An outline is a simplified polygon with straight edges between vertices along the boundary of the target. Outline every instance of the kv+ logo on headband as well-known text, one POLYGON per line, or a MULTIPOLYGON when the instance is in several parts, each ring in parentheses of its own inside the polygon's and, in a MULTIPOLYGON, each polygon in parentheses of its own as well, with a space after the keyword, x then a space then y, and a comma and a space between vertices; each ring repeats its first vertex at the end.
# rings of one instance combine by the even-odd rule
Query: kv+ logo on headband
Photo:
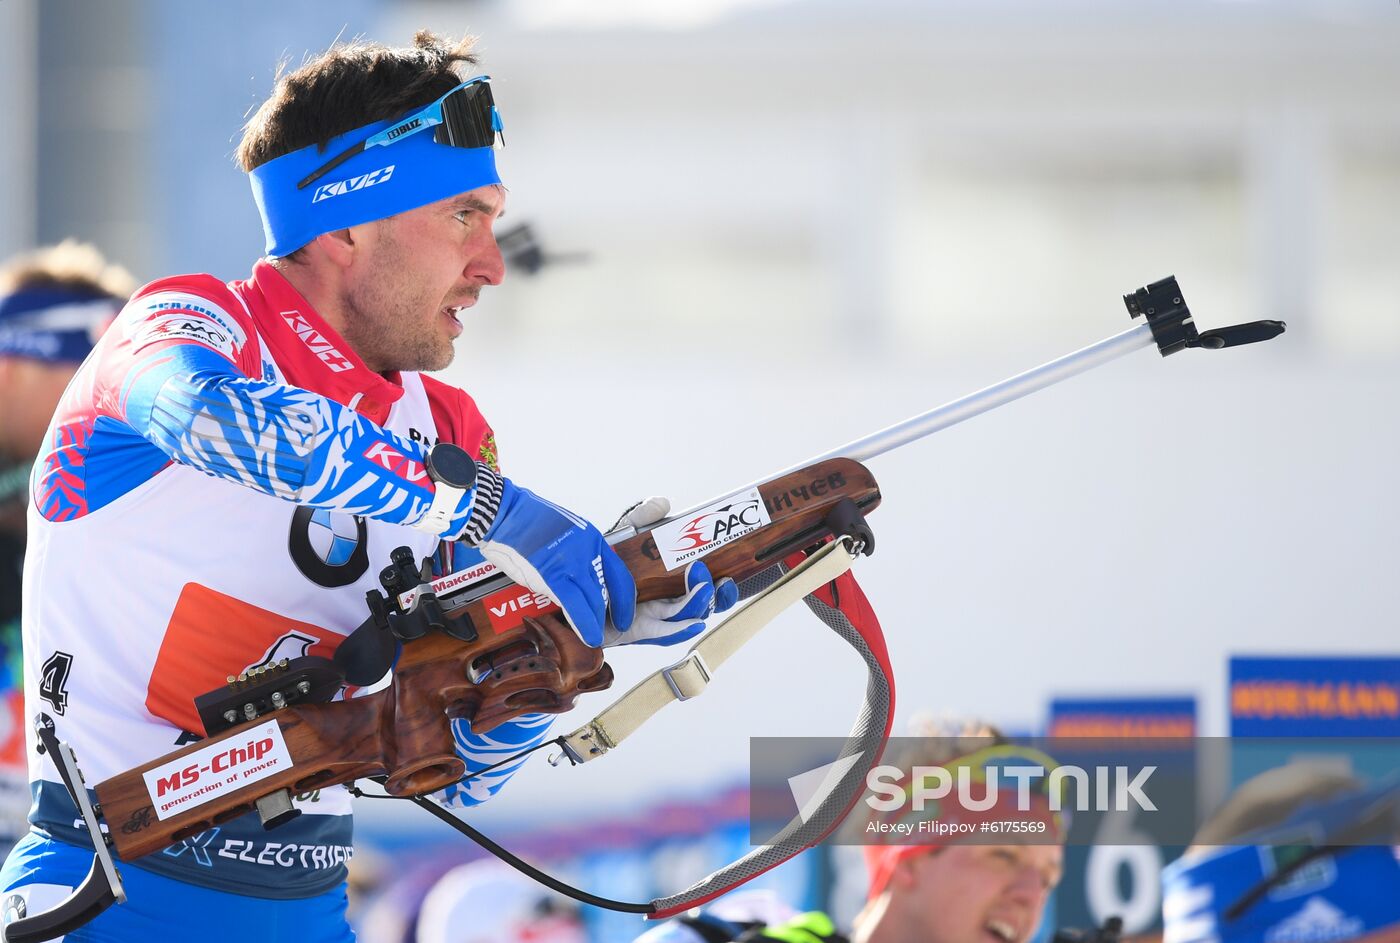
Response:
POLYGON ((312 199, 313 203, 350 192, 365 189, 390 180, 396 165, 390 165, 371 172, 363 174, 344 180, 334 182, 317 187, 312 199))

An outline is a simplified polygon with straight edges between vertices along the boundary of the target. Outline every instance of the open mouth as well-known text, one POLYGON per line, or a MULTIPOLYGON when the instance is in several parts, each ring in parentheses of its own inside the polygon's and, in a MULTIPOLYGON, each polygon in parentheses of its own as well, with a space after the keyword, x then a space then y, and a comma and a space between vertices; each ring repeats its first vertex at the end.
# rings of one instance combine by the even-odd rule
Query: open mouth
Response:
POLYGON ((462 311, 468 306, 462 305, 460 306, 452 306, 441 308, 441 314, 450 322, 452 333, 454 337, 460 334, 463 330, 463 326, 459 316, 462 311))
POLYGON ((1018 939, 1018 934, 1014 927, 1007 921, 996 919, 991 919, 984 925, 984 929, 992 939, 1001 943, 1015 943, 1018 939))

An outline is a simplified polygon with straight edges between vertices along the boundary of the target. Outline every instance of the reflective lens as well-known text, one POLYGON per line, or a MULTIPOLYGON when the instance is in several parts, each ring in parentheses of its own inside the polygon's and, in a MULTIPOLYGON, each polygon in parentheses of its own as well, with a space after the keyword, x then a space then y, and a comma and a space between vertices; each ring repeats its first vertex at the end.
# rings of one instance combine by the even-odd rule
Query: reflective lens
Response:
POLYGON ((464 148, 476 148, 494 146, 496 135, 504 129, 490 89, 490 77, 484 75, 467 80, 418 112, 404 117, 391 126, 338 153, 298 183, 298 189, 303 189, 346 161, 372 147, 391 145, 429 127, 435 127, 434 140, 439 144, 464 148))
POLYGON ((451 91, 440 102, 441 123, 436 128, 434 136, 437 143, 458 147, 471 148, 493 146, 502 125, 496 109, 488 78, 483 77, 451 91))

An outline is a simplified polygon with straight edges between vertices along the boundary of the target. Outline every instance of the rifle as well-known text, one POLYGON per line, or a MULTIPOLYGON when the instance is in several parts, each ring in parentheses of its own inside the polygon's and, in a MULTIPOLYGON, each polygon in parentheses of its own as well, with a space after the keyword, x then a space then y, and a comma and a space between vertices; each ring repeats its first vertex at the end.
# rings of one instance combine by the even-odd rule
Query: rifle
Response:
MULTIPOLYGON (((310 656, 286 661, 256 676, 230 677, 229 685, 195 699, 208 737, 98 784, 92 805, 76 762, 46 716, 38 720, 40 749, 51 755, 92 836, 101 836, 88 877, 67 901, 4 928, 6 943, 50 939, 85 923, 125 895, 111 855, 129 862, 255 809, 268 829, 296 816, 291 794, 367 778, 379 781, 389 796, 413 799, 542 883, 587 903, 661 918, 699 905, 810 847, 835 828, 855 801, 890 729, 894 692, 882 637, 812 606, 863 657, 869 674, 866 702, 841 756, 857 758, 819 792, 814 811, 805 810, 768 845, 672 896, 645 903, 611 901, 578 890, 539 873, 423 797, 461 780, 466 766, 456 753, 449 721, 461 717, 483 732, 527 712, 567 712, 579 696, 608 688, 613 677, 600 652, 579 641, 549 602, 496 574, 475 582, 451 574, 436 581, 401 547, 379 578, 387 594, 368 593, 371 617, 339 647, 335 660, 310 656), (401 645, 390 686, 360 697, 331 702, 344 683, 366 685, 382 676, 401 645)), ((683 565, 702 556, 713 574, 760 590, 741 610, 697 640, 684 658, 652 675, 588 724, 558 739, 563 757, 576 764, 602 756, 670 700, 688 700, 703 690, 713 670, 776 613, 845 573, 857 555, 873 552, 873 534, 864 518, 882 499, 875 478, 861 462, 1153 343, 1164 357, 1187 347, 1217 349, 1271 339, 1284 331, 1282 322, 1261 321, 1199 333, 1173 277, 1124 296, 1130 315, 1146 323, 681 512, 646 529, 616 531, 609 539, 635 578, 639 602, 684 594, 683 565), (808 559, 784 574, 783 560, 801 551, 808 559)))

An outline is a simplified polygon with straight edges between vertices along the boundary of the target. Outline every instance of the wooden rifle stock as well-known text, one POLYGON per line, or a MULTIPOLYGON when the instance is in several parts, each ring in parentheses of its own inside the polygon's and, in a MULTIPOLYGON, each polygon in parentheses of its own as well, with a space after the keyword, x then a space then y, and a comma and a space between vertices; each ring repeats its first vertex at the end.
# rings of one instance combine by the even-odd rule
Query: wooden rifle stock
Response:
MULTIPOLYGON (((438 632, 404 643, 390 686, 372 694, 336 702, 290 704, 97 784, 97 799, 117 856, 128 862, 253 810, 256 799, 285 790, 298 793, 370 777, 383 777, 386 791, 395 796, 426 795, 461 779, 466 765, 455 752, 450 719, 463 718, 479 733, 526 713, 570 711, 578 695, 607 688, 613 678, 600 650, 584 645, 555 611, 537 611, 505 621, 492 609, 491 601, 527 593, 519 586, 472 597, 470 590, 441 600, 449 617, 468 617, 478 636, 469 643, 438 632), (204 775, 217 780, 213 770, 194 765, 192 773, 173 784, 146 786, 146 772, 182 770, 177 761, 226 743, 231 754, 246 747, 251 729, 275 720, 292 761, 243 785, 193 796, 184 810, 157 815, 156 803, 200 787, 204 775)), ((714 578, 746 579, 781 561, 786 555, 819 542, 829 534, 828 514, 847 498, 864 514, 877 507, 881 496, 871 472, 853 460, 839 458, 822 461, 756 487, 771 522, 703 555, 714 578)), ((684 595, 684 566, 667 570, 652 531, 644 531, 614 546, 636 580, 639 602, 684 595)), ((723 513, 719 506, 690 516, 698 523, 706 513, 723 513)))

